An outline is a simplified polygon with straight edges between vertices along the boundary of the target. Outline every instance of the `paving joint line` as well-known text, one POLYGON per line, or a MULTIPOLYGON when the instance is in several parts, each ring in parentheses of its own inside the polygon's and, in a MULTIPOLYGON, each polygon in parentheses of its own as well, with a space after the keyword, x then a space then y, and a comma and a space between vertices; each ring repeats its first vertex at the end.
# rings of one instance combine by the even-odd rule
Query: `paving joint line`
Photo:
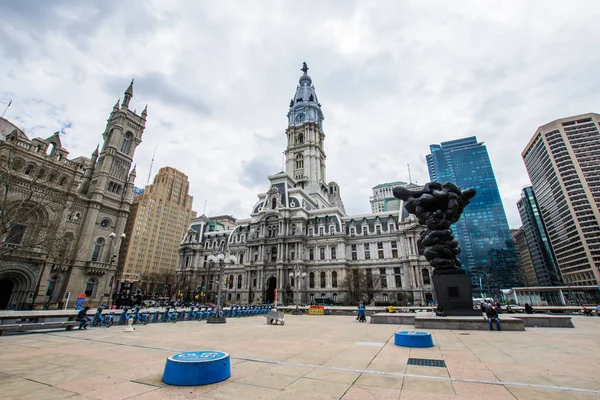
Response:
MULTIPOLYGON (((248 357, 239 357, 230 355, 230 358, 240 360, 277 365, 286 365, 304 367, 309 367, 315 369, 375 375, 384 376, 406 377, 444 381, 481 384, 486 384, 500 386, 512 386, 576 392, 583 393, 596 394, 600 395, 600 390, 578 388, 550 385, 534 384, 504 381, 493 381, 461 378, 443 377, 382 371, 375 370, 357 369, 339 367, 297 363, 285 361, 270 360, 248 357)), ((88 338, 67 336, 63 334, 51 333, 46 333, 49 335, 64 338, 108 344, 120 346, 175 352, 181 352, 182 350, 172 349, 141 345, 113 342, 102 340, 88 338)))

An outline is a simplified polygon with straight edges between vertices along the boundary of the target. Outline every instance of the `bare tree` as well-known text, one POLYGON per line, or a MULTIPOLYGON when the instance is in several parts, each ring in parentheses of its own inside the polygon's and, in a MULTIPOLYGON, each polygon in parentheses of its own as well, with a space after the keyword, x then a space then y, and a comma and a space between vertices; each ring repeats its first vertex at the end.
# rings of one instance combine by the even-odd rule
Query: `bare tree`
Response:
POLYGON ((61 228, 68 202, 68 192, 61 187, 65 185, 52 170, 49 162, 28 162, 27 158, 21 156, 18 147, 18 140, 9 139, 0 142, 0 258, 8 256, 16 252, 25 252, 42 253, 48 256, 60 255, 60 252, 65 250, 64 245, 61 241, 64 233, 61 228))
POLYGON ((344 278, 340 283, 340 288, 346 291, 348 294, 349 299, 352 304, 357 304, 361 301, 369 300, 367 289, 367 277, 363 269, 354 269, 352 270, 348 270, 344 278))

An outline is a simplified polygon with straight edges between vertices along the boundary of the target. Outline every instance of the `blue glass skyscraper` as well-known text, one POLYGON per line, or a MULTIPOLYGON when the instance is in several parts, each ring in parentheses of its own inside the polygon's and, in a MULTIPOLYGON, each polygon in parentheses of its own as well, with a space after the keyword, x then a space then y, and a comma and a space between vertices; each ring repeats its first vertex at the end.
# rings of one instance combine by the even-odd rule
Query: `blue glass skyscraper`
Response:
POLYGON ((563 284, 561 277, 542 217, 538 203, 532 186, 528 186, 522 189, 521 198, 517 203, 518 208, 523 226, 525 237, 539 286, 557 286, 563 284))
POLYGON ((431 154, 426 156, 430 179, 442 183, 448 181, 452 182, 464 189, 473 187, 477 189, 477 194, 466 208, 460 220, 453 226, 455 235, 461 249, 460 258, 466 271, 471 274, 474 292, 498 293, 500 288, 509 288, 522 285, 522 275, 495 177, 486 147, 474 137, 459 139, 430 145, 431 154))

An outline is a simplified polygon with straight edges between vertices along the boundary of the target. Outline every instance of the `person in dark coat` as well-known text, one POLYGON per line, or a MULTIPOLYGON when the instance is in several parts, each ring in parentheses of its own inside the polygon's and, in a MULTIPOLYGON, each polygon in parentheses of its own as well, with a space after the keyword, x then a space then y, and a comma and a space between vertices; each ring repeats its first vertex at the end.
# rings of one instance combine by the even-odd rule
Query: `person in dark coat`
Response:
POLYGON ((498 313, 496 311, 494 307, 490 306, 486 309, 486 317, 488 318, 489 326, 490 330, 493 330, 493 327, 492 322, 496 322, 497 330, 500 331, 501 329, 498 313))
POLYGON ((525 308, 525 312, 528 314, 534 314, 534 310, 532 306, 527 303, 526 303, 524 307, 525 308))
POLYGON ((76 318, 76 320, 80 322, 79 328, 77 329, 87 329, 87 325, 89 324, 90 320, 87 316, 87 311, 91 308, 86 306, 85 308, 80 311, 79 312, 76 318))

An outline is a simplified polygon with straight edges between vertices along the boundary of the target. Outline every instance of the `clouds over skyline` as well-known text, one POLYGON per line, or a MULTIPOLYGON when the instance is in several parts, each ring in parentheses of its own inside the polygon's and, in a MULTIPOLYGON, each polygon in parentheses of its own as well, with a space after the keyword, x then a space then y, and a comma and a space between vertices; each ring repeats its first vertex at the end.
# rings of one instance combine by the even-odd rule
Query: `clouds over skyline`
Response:
POLYGON ((544 2, 447 1, 380 3, 350 1, 258 2, 225 1, 212 3, 188 1, 108 1, 84 2, 65 0, 39 3, 0 0, 4 22, 0 27, 0 104, 15 99, 6 116, 33 136, 49 137, 54 131, 63 130, 63 144, 73 157, 90 154, 101 139, 108 114, 131 80, 136 78, 132 108, 142 109, 148 104, 148 126, 136 155, 139 187, 146 183, 153 151, 156 147, 155 173, 162 165, 176 168, 189 175, 195 210, 201 211, 206 199, 208 214, 232 214, 239 218, 247 217, 258 193, 267 189, 266 175, 280 171, 289 99, 293 96, 303 60, 307 62, 325 115, 327 179, 338 182, 348 213, 368 213, 371 187, 383 182, 408 179, 407 163, 418 183, 429 181, 425 160, 430 144, 472 135, 487 145, 511 228, 521 225, 515 205, 522 186, 529 182, 520 154, 537 127, 557 118, 595 111, 600 87, 600 55, 595 51, 600 9, 594 1, 544 2))

